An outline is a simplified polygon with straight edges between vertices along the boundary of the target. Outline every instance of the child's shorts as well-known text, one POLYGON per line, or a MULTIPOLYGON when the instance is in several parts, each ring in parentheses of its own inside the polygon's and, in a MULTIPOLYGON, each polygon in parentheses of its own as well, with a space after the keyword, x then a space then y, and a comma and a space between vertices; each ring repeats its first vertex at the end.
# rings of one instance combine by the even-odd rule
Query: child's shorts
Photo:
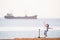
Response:
POLYGON ((44 33, 45 36, 47 34, 47 30, 45 30, 44 33))

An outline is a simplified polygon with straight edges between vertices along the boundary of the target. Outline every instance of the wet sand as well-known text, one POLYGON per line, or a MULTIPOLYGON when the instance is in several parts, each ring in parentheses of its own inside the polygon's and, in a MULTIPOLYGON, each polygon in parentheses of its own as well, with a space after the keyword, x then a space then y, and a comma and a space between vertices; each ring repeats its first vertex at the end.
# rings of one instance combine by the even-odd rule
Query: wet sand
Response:
POLYGON ((0 39, 1 40, 15 40, 13 39, 0 39))

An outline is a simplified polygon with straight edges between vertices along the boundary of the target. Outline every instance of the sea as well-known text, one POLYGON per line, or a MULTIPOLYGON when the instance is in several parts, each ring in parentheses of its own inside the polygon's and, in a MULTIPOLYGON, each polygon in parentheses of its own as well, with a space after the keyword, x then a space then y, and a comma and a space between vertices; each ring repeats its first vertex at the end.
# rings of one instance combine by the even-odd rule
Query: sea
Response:
POLYGON ((39 33, 39 28, 40 30, 40 37, 44 37, 44 26, 45 28, 44 24, 47 23, 48 23, 50 28, 53 28, 48 30, 50 31, 47 32, 47 38, 60 38, 60 18, 45 18, 31 19, 10 19, 0 18, 0 39, 7 39, 20 38, 37 38, 39 33))

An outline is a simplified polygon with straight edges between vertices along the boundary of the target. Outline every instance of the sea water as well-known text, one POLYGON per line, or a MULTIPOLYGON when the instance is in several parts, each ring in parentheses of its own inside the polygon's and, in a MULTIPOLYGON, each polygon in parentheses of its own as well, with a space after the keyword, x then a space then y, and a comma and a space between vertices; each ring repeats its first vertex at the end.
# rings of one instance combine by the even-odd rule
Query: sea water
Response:
POLYGON ((60 19, 44 19, 46 18, 42 19, 8 19, 0 18, 0 39, 2 39, 9 38, 7 39, 14 38, 34 38, 38 37, 38 29, 40 29, 40 37, 44 37, 44 24, 45 22, 48 23, 51 28, 52 28, 54 29, 49 29, 48 33, 46 34, 48 35, 47 38, 54 38, 55 37, 60 38, 60 19))

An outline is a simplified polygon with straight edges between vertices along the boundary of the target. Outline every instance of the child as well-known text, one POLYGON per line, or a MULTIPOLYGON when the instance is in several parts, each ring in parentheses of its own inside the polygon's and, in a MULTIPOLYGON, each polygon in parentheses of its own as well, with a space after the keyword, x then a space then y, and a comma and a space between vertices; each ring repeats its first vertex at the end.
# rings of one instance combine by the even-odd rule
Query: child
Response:
POLYGON ((52 28, 49 28, 49 24, 45 24, 44 27, 45 25, 45 29, 44 33, 45 39, 47 36, 48 29, 50 29, 52 28))

